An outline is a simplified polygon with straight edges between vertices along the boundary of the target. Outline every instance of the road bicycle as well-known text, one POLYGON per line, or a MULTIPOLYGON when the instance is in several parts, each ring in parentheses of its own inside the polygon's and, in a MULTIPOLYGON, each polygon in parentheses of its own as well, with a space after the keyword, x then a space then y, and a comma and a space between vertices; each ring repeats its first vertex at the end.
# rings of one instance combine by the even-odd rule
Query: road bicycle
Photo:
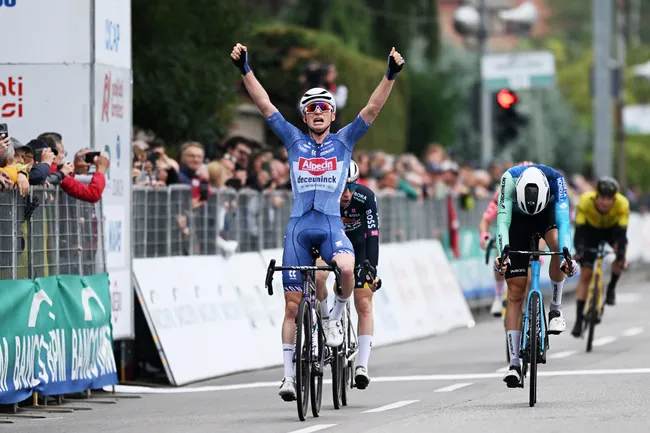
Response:
POLYGON ((604 292, 602 265, 605 257, 610 254, 605 251, 607 241, 600 241, 598 248, 582 248, 582 251, 589 252, 595 252, 596 256, 593 271, 588 288, 581 332, 581 338, 586 329, 588 330, 586 351, 591 353, 594 334, 595 326, 601 322, 605 299, 604 292))
POLYGON ((510 250, 509 245, 504 246, 500 259, 500 263, 504 263, 505 259, 513 254, 530 256, 531 282, 526 302, 526 307, 523 317, 523 323, 521 335, 520 354, 522 365, 522 372, 519 387, 523 389, 525 378, 528 372, 528 365, 530 365, 530 381, 529 404, 532 408, 537 400, 537 363, 546 364, 546 353, 549 347, 546 318, 542 292, 539 286, 539 281, 541 265, 539 258, 543 255, 563 255, 570 273, 572 260, 568 247, 563 247, 563 252, 541 251, 537 250, 541 236, 536 232, 532 237, 530 251, 520 251, 510 250))
MULTIPOLYGON (((348 302, 342 318, 342 328, 344 331, 344 340, 340 347, 333 348, 331 368, 332 370, 332 387, 334 408, 338 410, 342 406, 347 406, 348 399, 347 392, 355 387, 354 376, 354 365, 358 352, 358 337, 351 319, 350 308, 350 303, 348 302)), ((359 266, 355 267, 355 271, 359 271, 364 270, 369 280, 374 281, 376 274, 376 270, 366 258, 363 266, 359 266)))
POLYGON ((337 294, 341 295, 340 269, 334 261, 328 266, 315 266, 315 262, 319 255, 317 251, 312 251, 312 266, 275 266, 275 258, 270 261, 267 271, 265 284, 269 295, 273 295, 273 273, 277 271, 300 271, 302 276, 302 298, 299 304, 296 322, 295 350, 296 392, 296 399, 299 419, 305 422, 310 398, 313 417, 319 417, 322 399, 323 371, 325 366, 329 361, 329 351, 326 347, 319 302, 316 299, 316 271, 332 271, 335 276, 337 294))

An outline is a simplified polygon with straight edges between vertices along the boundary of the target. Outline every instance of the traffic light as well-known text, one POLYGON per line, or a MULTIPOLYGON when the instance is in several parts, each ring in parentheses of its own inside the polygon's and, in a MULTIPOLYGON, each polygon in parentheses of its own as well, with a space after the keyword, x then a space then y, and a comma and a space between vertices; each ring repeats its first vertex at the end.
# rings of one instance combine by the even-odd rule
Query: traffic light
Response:
POLYGON ((502 89, 497 92, 494 92, 492 96, 494 104, 494 109, 493 128, 495 140, 501 147, 505 146, 519 135, 520 129, 528 123, 528 119, 519 109, 519 96, 513 91, 509 89, 502 89))

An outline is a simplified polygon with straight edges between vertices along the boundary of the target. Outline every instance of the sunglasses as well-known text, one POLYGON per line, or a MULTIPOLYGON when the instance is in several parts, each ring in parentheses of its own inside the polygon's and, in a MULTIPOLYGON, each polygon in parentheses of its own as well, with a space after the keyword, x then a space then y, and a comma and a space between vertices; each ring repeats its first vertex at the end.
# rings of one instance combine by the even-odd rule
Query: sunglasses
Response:
POLYGON ((317 110, 315 109, 318 108, 323 112, 327 112, 332 111, 332 106, 329 104, 325 102, 317 102, 309 104, 305 108, 305 112, 308 113, 313 113, 317 110))
POLYGON ((351 182, 353 183, 347 183, 346 188, 347 189, 352 192, 354 192, 357 188, 357 183, 355 182, 351 182))

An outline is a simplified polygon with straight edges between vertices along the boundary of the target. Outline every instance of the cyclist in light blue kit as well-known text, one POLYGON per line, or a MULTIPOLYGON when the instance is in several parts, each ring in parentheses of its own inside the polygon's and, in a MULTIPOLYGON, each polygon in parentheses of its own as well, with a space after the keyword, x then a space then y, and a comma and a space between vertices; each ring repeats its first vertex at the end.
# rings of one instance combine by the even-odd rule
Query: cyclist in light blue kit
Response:
MULTIPOLYGON (((495 260, 495 270, 506 277, 508 294, 508 304, 506 308, 506 328, 511 362, 503 380, 509 388, 517 388, 521 377, 521 369, 519 354, 522 323, 522 310, 528 278, 528 265, 529 257, 521 255, 506 259, 504 263, 500 263, 500 256, 505 246, 509 245, 514 250, 529 250, 531 237, 538 232, 551 250, 561 252, 564 247, 571 248, 571 233, 569 213, 570 208, 566 182, 562 174, 550 167, 540 164, 525 165, 509 168, 502 176, 498 202, 497 225, 497 239, 498 255, 495 260)), ((553 292, 548 315, 548 335, 558 335, 567 328, 562 311, 562 294, 565 277, 564 272, 570 272, 567 276, 573 276, 578 270, 577 264, 573 258, 570 271, 560 256, 553 255, 550 262, 549 274, 553 288, 553 292)))
MULTIPOLYGON (((381 110, 390 94, 395 79, 405 63, 401 55, 393 47, 388 57, 388 66, 386 74, 364 107, 354 121, 334 134, 330 134, 330 126, 336 115, 336 105, 333 97, 326 89, 314 88, 307 91, 300 100, 300 109, 309 132, 305 134, 285 120, 270 100, 269 96, 250 69, 248 62, 248 49, 239 43, 233 47, 231 58, 243 76, 243 82, 251 98, 266 119, 269 126, 287 148, 290 165, 290 174, 294 199, 293 207, 284 237, 283 266, 307 266, 312 264, 312 247, 318 248, 325 262, 335 261, 340 269, 343 292, 341 298, 337 296, 328 320, 324 324, 326 344, 331 347, 337 347, 343 343, 343 332, 340 320, 354 288, 354 251, 350 241, 346 235, 340 212, 340 198, 346 185, 348 170, 354 145, 366 132, 381 110)), ((295 383, 294 354, 295 323, 302 294, 302 280, 300 272, 282 271, 285 299, 285 314, 282 331, 284 375, 279 394, 286 401, 293 401, 296 397, 295 383)))

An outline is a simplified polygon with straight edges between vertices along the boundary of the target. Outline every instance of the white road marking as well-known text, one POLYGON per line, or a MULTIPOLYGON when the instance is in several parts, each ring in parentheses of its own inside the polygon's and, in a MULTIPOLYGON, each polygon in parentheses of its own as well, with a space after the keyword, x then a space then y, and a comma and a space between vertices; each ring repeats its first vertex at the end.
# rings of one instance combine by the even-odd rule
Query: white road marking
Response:
POLYGON ((400 401, 390 404, 373 409, 368 410, 361 412, 364 413, 373 413, 386 411, 398 408, 414 403, 418 402, 420 400, 406 400, 404 401, 400 401))
POLYGON ((635 328, 630 328, 623 331, 622 334, 623 336, 628 337, 634 336, 638 335, 642 333, 644 329, 643 327, 633 327, 635 328))
MULTIPOLYGON (((167 394, 188 393, 224 391, 247 389, 252 389, 270 387, 279 387, 279 381, 272 382, 259 382, 228 385, 178 388, 155 388, 139 386, 115 385, 115 393, 167 394)), ((473 374, 449 374, 408 376, 374 377, 372 379, 373 383, 378 382, 401 382, 424 381, 448 381, 488 379, 501 378, 503 374, 497 373, 477 373, 473 374)), ((650 374, 650 368, 631 368, 629 369, 605 369, 581 370, 538 371, 538 376, 543 377, 568 376, 613 375, 650 374)), ((105 386, 104 391, 111 392, 113 386, 105 386)), ((323 382, 330 385, 332 381, 328 379, 323 382)))
POLYGON ((470 382, 466 382, 468 383, 459 383, 455 384, 435 390, 434 392, 451 392, 468 386, 473 384, 470 382))
POLYGON ((318 424, 309 427, 297 430, 288 433, 310 433, 315 432, 329 428, 336 426, 338 424, 318 424))
POLYGON ((496 370, 497 373, 504 373, 508 371, 509 370, 509 366, 505 366, 507 367, 503 367, 496 370))
POLYGON ((607 337, 602 337, 597 339, 593 341, 593 346, 602 346, 613 342, 617 340, 617 338, 612 336, 605 336, 607 337))
POLYGON ((570 350, 566 351, 563 351, 554 353, 550 353, 548 354, 547 359, 559 359, 568 357, 573 355, 577 353, 577 351, 575 350, 570 350))
POLYGON ((642 294, 640 293, 617 293, 616 296, 616 300, 617 304, 631 304, 638 303, 641 298, 642 298, 642 294))

